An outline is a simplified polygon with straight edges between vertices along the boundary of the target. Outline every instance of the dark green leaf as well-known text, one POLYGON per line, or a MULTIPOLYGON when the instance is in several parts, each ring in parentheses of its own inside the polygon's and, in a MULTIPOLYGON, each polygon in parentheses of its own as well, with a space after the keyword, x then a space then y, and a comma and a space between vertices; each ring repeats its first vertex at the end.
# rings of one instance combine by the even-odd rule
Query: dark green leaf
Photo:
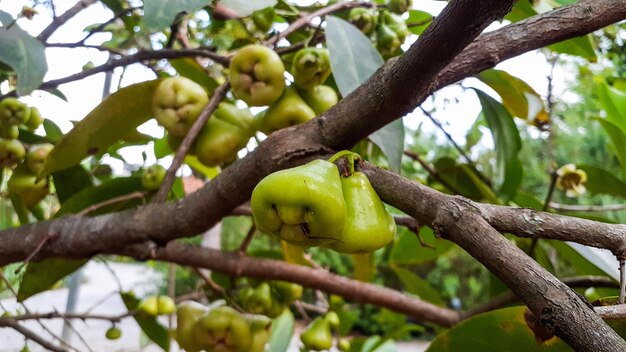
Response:
POLYGON ((626 175, 626 135, 618 126, 611 122, 606 119, 596 118, 600 123, 603 128, 609 136, 613 145, 613 150, 618 160, 619 160, 623 175, 626 175))
POLYGON ((46 133, 47 137, 52 143, 56 143, 57 142, 63 138, 63 133, 59 127, 52 121, 48 119, 44 119, 43 126, 46 133))
POLYGON ((132 85, 121 89, 106 98, 68 133, 55 147, 46 160, 42 174, 44 175, 76 165, 84 158, 90 155, 98 154, 133 131, 140 125, 152 117, 152 97, 156 88, 161 80, 153 80, 132 85))
POLYGON ((577 165, 577 168, 581 169, 587 173, 587 181, 585 185, 588 191, 592 193, 596 193, 607 194, 619 197, 626 198, 626 184, 611 173, 601 168, 589 165, 577 165))
POLYGON ((72 196, 86 188, 93 186, 93 182, 89 174, 82 165, 75 165, 73 167, 53 173, 53 177, 56 193, 60 203, 62 204, 72 196))
POLYGON ((28 144, 33 144, 48 143, 52 142, 46 137, 42 136, 40 136, 26 129, 20 128, 19 131, 19 140, 28 144))
MULTIPOLYGON (((153 317, 139 314, 135 314, 133 317, 147 337, 161 347, 165 351, 169 351, 170 341, 170 336, 168 330, 162 325, 158 323, 156 317, 153 317)), ((140 300, 135 297, 133 293, 121 293, 121 297, 128 311, 136 310, 140 300)))
POLYGON ((542 201, 530 194, 523 192, 518 192, 513 200, 514 203, 520 207, 533 209, 538 210, 542 210, 544 205, 542 201))
POLYGON ((607 84, 603 82, 598 85, 598 96, 602 107, 606 113, 606 120, 619 128, 624 133, 626 133, 626 93, 613 87, 607 85, 607 84))
POLYGON ((17 297, 20 302, 36 294, 50 289, 55 283, 83 266, 89 260, 83 259, 73 259, 53 258, 51 259, 46 259, 40 262, 35 262, 29 263, 22 278, 17 297))
POLYGON ((514 197, 522 180, 522 165, 518 155, 521 148, 521 140, 519 134, 512 117, 501 104, 482 91, 475 89, 483 108, 483 112, 489 127, 492 133, 496 151, 496 163, 498 170, 498 176, 500 183, 499 196, 503 198, 505 202, 508 201, 514 197))
POLYGON ((434 16, 428 12, 417 10, 409 10, 409 16, 406 22, 410 31, 415 34, 419 35, 423 33, 426 28, 433 22, 434 16))
POLYGON ((415 233, 405 228, 398 228, 399 233, 394 242, 391 250, 390 259, 390 263, 403 264, 416 264, 435 259, 452 248, 454 243, 436 237, 431 229, 425 226, 421 228, 419 233, 422 240, 434 248, 429 248, 421 245, 415 233))
POLYGON ((8 30, 6 27, 0 27, 0 61, 10 66, 16 71, 18 78, 16 89, 18 95, 25 95, 29 94, 40 86, 47 71, 48 70, 43 44, 21 29, 17 24, 13 24, 8 30))
POLYGON ((150 0, 144 2, 144 19, 147 29, 153 31, 159 31, 165 29, 173 23, 177 15, 181 12, 190 12, 209 4, 211 0, 150 0))
POLYGON ((526 323, 524 317, 525 307, 510 307, 478 315, 468 319, 438 335, 432 342, 426 351, 431 352, 475 351, 488 352, 526 352, 530 351, 543 352, 556 352, 573 351, 565 343, 556 337, 544 342, 539 342, 526 323), (489 335, 488 339, 485 338, 485 332, 489 335))
POLYGON ((200 85, 207 90, 210 94, 217 88, 218 84, 216 80, 209 76, 205 70, 193 59, 189 58, 183 58, 179 59, 174 59, 170 60, 170 63, 175 70, 182 76, 186 77, 194 81, 200 85))
POLYGON ((597 62, 597 56, 593 44, 591 35, 586 35, 579 37, 573 38, 568 40, 553 44, 547 47, 548 48, 558 53, 572 55, 581 57, 588 60, 592 62, 597 62))
POLYGON ((268 351, 275 352, 285 352, 288 348, 294 331, 295 323, 294 317, 290 310, 285 309, 283 313, 272 321, 271 334, 268 343, 269 348, 268 351))

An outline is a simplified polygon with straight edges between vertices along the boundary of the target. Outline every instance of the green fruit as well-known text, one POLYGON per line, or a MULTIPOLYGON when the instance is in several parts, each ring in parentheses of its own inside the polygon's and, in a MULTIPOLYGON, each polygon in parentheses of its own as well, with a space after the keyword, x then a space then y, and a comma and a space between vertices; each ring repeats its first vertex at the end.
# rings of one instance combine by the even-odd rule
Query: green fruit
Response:
POLYGON ((32 172, 27 166, 26 164, 20 164, 13 172, 10 179, 8 181, 7 186, 9 193, 20 197, 23 205, 30 208, 40 202, 49 192, 49 183, 47 178, 43 178, 37 181, 37 175, 32 172))
POLYGON ((412 0, 389 0, 389 2, 387 6, 389 10, 397 14, 402 14, 409 10, 412 6, 412 0))
POLYGON ((221 306, 210 310, 207 314, 198 319, 192 329, 192 336, 195 340, 197 344, 207 351, 242 352, 247 352, 251 344, 252 339, 250 323, 245 318, 232 308, 225 306, 221 306))
POLYGON ((238 98, 242 100, 251 106, 260 106, 269 105, 276 101, 281 95, 285 86, 284 73, 285 69, 281 59, 277 53, 266 47, 259 45, 249 45, 240 49, 233 57, 231 61, 229 75, 233 93, 238 98))
POLYGON ((272 301, 271 290, 270 286, 267 282, 263 282, 255 288, 245 291, 245 296, 242 301, 242 305, 245 310, 251 313, 258 314, 263 314, 270 309, 272 305, 272 301))
POLYGON ((328 322, 329 326, 334 329, 338 329, 340 325, 340 321, 339 317, 336 312, 332 311, 330 311, 324 315, 324 319, 328 322))
POLYGON ((246 317, 250 324, 251 328, 251 333, 252 337, 251 342, 249 349, 249 352, 262 352, 265 350, 265 346, 269 339, 270 335, 271 321, 268 317, 260 315, 252 315, 246 317))
POLYGON ((193 301, 184 301, 179 304, 177 310, 176 340, 181 348, 188 352, 197 352, 203 349, 201 345, 197 342, 193 336, 193 328, 195 324, 202 316, 206 315, 208 311, 207 307, 193 301))
POLYGON ((348 17, 349 21, 365 34, 369 35, 373 33, 376 27, 378 14, 375 9, 370 9, 361 7, 357 7, 350 10, 348 17))
POLYGON ((161 295, 157 297, 158 314, 161 315, 167 315, 172 314, 174 313, 176 309, 176 305, 174 301, 171 297, 165 295, 161 295))
POLYGON ((317 246, 330 243, 340 236, 345 225, 347 211, 341 188, 341 182, 337 167, 328 161, 320 160, 315 160, 307 164, 276 172, 262 179, 253 191, 251 199, 251 206, 256 226, 259 230, 282 239, 292 244, 306 246, 317 246))
POLYGON ((122 334, 121 330, 115 326, 111 326, 106 332, 105 335, 107 339, 112 340, 116 340, 120 338, 122 334))
POLYGON ((390 56, 399 49, 402 43, 395 32, 388 26, 384 24, 382 24, 377 27, 376 37, 377 39, 377 48, 380 53, 384 56, 390 56))
POLYGON ((336 104, 339 100, 337 94, 334 89, 329 86, 325 85, 318 85, 310 89, 300 91, 300 95, 311 108, 312 108, 316 115, 318 115, 326 111, 336 104))
POLYGON ((159 311, 158 310, 158 301, 157 296, 152 295, 154 296, 149 296, 140 301, 137 307, 137 310, 150 316, 157 316, 159 311))
POLYGON ((343 352, 347 352, 350 351, 351 345, 350 341, 348 339, 342 338, 341 338, 338 343, 338 347, 339 351, 343 352))
POLYGON ((167 171, 164 167, 158 164, 154 164, 144 169, 142 175, 141 181, 144 188, 148 190, 158 190, 160 187, 166 175, 167 171))
POLYGON ((13 125, 1 124, 0 127, 0 137, 6 139, 17 139, 19 136, 19 129, 17 125, 13 125))
POLYGON ((0 123, 3 125, 18 125, 27 123, 30 117, 31 111, 29 107, 15 98, 9 97, 0 101, 0 123))
POLYGON ((386 209, 384 205, 364 174, 360 172, 354 172, 350 177, 342 177, 341 181, 343 193, 347 209, 347 221, 339 241, 328 244, 327 247, 336 251, 344 253, 367 253, 383 247, 393 240, 396 232, 395 221, 386 209))
POLYGON ((307 104, 293 87, 288 87, 278 101, 266 110, 259 123, 259 127, 260 131, 268 135, 278 130, 304 123, 314 118, 317 114, 307 104))
POLYGON ((294 78, 294 84, 298 87, 304 89, 309 89, 324 82, 329 76, 331 72, 331 69, 328 50, 324 48, 306 48, 298 51, 295 55, 293 59, 292 74, 294 78))
POLYGON ((171 134, 178 137, 184 137, 198 117, 209 100, 208 96, 204 89, 198 84, 187 78, 181 76, 165 78, 158 86, 154 94, 152 104, 153 113, 157 121, 171 134))
POLYGON ((251 18, 255 26, 259 31, 263 32, 267 32, 271 27, 272 29, 273 22, 275 15, 275 11, 273 7, 268 7, 261 10, 256 11, 252 13, 251 18))
POLYGON ((313 322, 300 334, 300 339, 304 345, 305 348, 315 351, 327 350, 331 348, 332 344, 332 335, 329 323, 324 318, 318 317, 313 320, 313 322))
POLYGON ((6 139, 0 138, 0 166, 12 168, 22 161, 23 161, 26 153, 25 149, 22 143, 15 139, 6 139))
POLYGON ((286 304, 290 304, 302 297, 303 287, 297 284, 283 281, 275 281, 271 283, 271 285, 273 290, 276 294, 276 298, 282 302, 286 304))
POLYGON ((54 147, 54 145, 47 143, 36 145, 37 146, 32 146, 29 152, 26 156, 26 163, 28 167, 34 174, 38 175, 43 169, 44 164, 49 154, 54 147))
POLYGON ((35 131, 44 121, 39 110, 35 107, 30 107, 30 117, 26 123, 26 127, 31 131, 35 131))
POLYGON ((391 13, 387 11, 382 11, 380 16, 381 16, 380 22, 388 26, 397 36, 400 42, 403 43, 406 38, 410 32, 409 31, 407 26, 405 22, 401 16, 391 13))
POLYGON ((238 109, 234 105, 226 103, 221 103, 219 107, 200 132, 196 139, 194 151, 200 162, 207 166, 211 167, 218 166, 236 159, 238 151, 245 147, 253 133, 253 115, 246 109, 238 109))

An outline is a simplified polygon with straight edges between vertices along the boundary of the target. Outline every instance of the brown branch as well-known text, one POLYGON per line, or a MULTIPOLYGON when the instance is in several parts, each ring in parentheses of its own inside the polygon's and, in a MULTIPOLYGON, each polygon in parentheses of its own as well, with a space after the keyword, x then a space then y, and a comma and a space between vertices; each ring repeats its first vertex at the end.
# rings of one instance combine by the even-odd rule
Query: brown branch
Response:
POLYGON ((84 9, 97 2, 97 0, 81 0, 60 16, 54 18, 51 24, 46 27, 37 37, 41 42, 45 42, 54 32, 71 18, 84 9))
POLYGON ((21 334, 26 338, 30 340, 35 342, 45 348, 51 351, 58 352, 66 352, 67 350, 50 342, 46 339, 27 328, 21 325, 17 321, 9 319, 3 318, 0 321, 0 327, 9 327, 13 329, 21 334))
POLYGON ((610 320, 617 319, 621 320, 626 319, 626 304, 617 304, 619 305, 594 307, 594 309, 599 316, 606 320, 610 320))
POLYGON ((299 284, 303 286, 342 296, 352 301, 373 304, 412 316, 421 321, 434 323, 444 326, 451 326, 459 322, 459 316, 457 312, 446 308, 437 306, 391 289, 354 280, 333 274, 325 270, 315 269, 287 263, 282 261, 249 257, 235 252, 231 253, 213 249, 203 248, 172 242, 166 246, 152 251, 146 246, 130 246, 115 253, 134 257, 141 260, 153 259, 176 263, 182 265, 204 268, 234 276, 238 276, 287 281, 299 284))
POLYGON ((481 206, 465 198, 449 196, 434 191, 391 172, 383 170, 364 164, 361 170, 366 174, 372 185, 383 200, 428 225, 440 236, 454 242, 468 252, 502 281, 524 302, 544 326, 566 342, 577 351, 626 351, 626 342, 581 300, 578 295, 494 229, 485 219, 481 206))
POLYGON ((187 133, 177 150, 174 158, 170 166, 158 191, 153 200, 153 203, 157 204, 165 201, 175 179, 175 174, 182 164, 197 135, 205 125, 220 103, 224 98, 230 87, 230 83, 227 81, 214 90, 211 99, 203 109, 195 122, 187 133))
POLYGON ((558 211, 571 212, 601 212, 620 211, 626 209, 626 204, 620 204, 598 205, 572 205, 550 202, 548 207, 558 211))
POLYGON ((461 194, 455 188, 455 187, 450 184, 435 170, 425 161, 421 158, 418 154, 408 150, 406 150, 402 153, 407 156, 413 160, 419 163, 426 172, 434 179, 451 192, 455 194, 461 194))

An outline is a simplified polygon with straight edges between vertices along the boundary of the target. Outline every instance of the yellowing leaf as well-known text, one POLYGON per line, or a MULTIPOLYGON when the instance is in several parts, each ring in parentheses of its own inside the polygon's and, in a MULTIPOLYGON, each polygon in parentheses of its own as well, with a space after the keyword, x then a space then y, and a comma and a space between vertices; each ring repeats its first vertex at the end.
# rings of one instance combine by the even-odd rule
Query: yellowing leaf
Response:
POLYGON ((133 131, 140 125, 152 117, 151 101, 160 80, 153 80, 132 85, 121 89, 111 95, 104 100, 71 130, 54 148, 47 159, 41 175, 47 175, 55 171, 66 169, 77 164, 86 157, 101 152, 133 131))

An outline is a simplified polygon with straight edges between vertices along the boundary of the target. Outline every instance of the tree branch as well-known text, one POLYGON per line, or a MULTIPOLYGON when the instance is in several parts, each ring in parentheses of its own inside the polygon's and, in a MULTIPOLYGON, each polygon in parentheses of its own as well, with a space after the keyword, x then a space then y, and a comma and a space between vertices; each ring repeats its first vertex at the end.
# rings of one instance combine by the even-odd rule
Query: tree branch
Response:
POLYGON ((66 349, 58 346, 50 342, 46 339, 27 328, 19 324, 17 321, 9 319, 0 319, 0 326, 5 327, 9 327, 13 329, 21 334, 26 338, 30 340, 35 342, 45 348, 51 351, 58 352, 66 352, 66 349))
POLYGON ((56 30, 71 18, 84 9, 97 2, 97 0, 82 0, 78 2, 66 12, 59 16, 54 18, 51 24, 46 27, 37 37, 41 42, 45 42, 56 30))

